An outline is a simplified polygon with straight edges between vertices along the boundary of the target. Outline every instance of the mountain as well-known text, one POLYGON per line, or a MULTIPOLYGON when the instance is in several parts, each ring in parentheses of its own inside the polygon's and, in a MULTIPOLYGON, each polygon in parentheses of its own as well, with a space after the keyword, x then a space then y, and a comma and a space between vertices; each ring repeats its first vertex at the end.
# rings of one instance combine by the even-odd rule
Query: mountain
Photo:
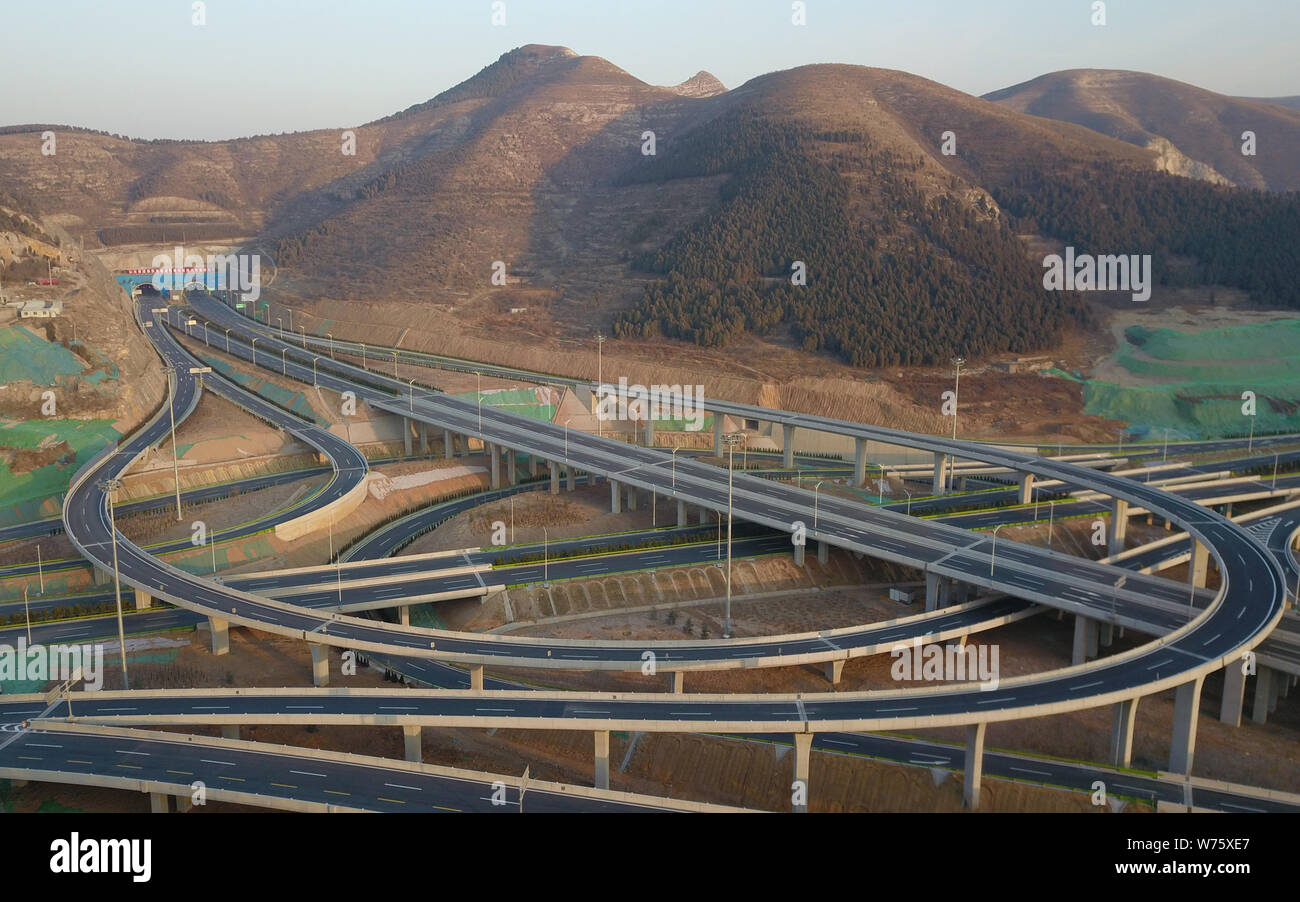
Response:
POLYGON ((1165 171, 1215 182, 1274 191, 1300 190, 1300 110, 1290 110, 1274 102, 1229 97, 1173 80, 1139 72, 1084 69, 1052 73, 985 95, 985 99, 1021 113, 1080 124, 1109 136, 1156 152, 1165 171), (1243 133, 1250 131, 1256 135, 1256 155, 1243 155, 1243 133))
MULTIPOLYGON (((0 129, 0 184, 41 199, 43 210, 92 249, 133 243, 143 253, 181 240, 242 239, 273 259, 277 279, 268 293, 300 310, 304 321, 332 333, 457 351, 449 335, 471 347, 555 348, 566 338, 610 328, 646 359, 691 357, 693 348, 728 349, 732 366, 751 370, 777 359, 797 370, 816 352, 855 366, 911 365, 1052 347, 1065 332, 1089 321, 1089 306, 1080 295, 1042 290, 1042 248, 1069 242, 1095 253, 1151 253, 1161 282, 1213 277, 1273 303, 1300 305, 1285 273, 1298 234, 1283 203, 1161 173, 1196 168, 1168 146, 1149 149, 1137 131, 1120 140, 1081 124, 1038 116, 898 71, 826 63, 762 75, 730 91, 704 72, 675 87, 652 86, 603 59, 552 46, 530 45, 508 52, 465 81, 405 110, 357 127, 220 142, 149 142, 56 127, 57 154, 40 154, 41 127, 0 129)), ((1258 117, 1263 149, 1274 142, 1273 120, 1258 117)), ((1292 115, 1281 107, 1230 101, 1277 117, 1292 115)))
POLYGON ((1268 103, 1284 106, 1292 109, 1296 109, 1300 110, 1300 96, 1289 96, 1287 97, 1263 98, 1237 98, 1239 99, 1253 102, 1268 103))

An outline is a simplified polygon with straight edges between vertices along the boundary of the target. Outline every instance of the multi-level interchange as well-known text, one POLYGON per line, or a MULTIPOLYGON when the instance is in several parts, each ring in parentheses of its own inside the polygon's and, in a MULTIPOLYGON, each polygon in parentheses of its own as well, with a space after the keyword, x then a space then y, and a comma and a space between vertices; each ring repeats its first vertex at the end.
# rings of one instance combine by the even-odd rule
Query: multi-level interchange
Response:
MULTIPOLYGON (((1202 687, 1211 673, 1224 672, 1222 721, 1240 725, 1248 673, 1256 673, 1253 715, 1259 721, 1300 675, 1300 631, 1284 611, 1297 566, 1289 549, 1300 522, 1295 505, 1282 505, 1273 533, 1263 541, 1207 505, 1297 492, 1297 478, 1178 482, 1197 468, 1161 469, 1157 485, 1105 469, 1126 459, 1104 453, 1067 461, 985 445, 710 399, 700 402, 714 417, 715 452, 722 453, 723 415, 781 424, 786 468, 794 466, 795 434, 808 429, 853 438, 857 483, 864 477, 869 442, 932 452, 936 496, 961 472, 1009 474, 1016 500, 1028 504, 1037 486, 1072 492, 1078 509, 1111 511, 1110 557, 1101 563, 968 530, 999 522, 997 512, 919 519, 897 505, 860 504, 698 462, 690 457, 573 430, 481 406, 337 359, 349 343, 281 333, 246 318, 212 295, 190 294, 191 314, 212 324, 232 356, 363 400, 374 409, 405 418, 407 448, 440 431, 448 457, 478 439, 488 455, 493 492, 427 509, 379 530, 337 566, 212 580, 181 571, 112 530, 106 487, 169 431, 167 405, 133 435, 80 469, 64 501, 63 528, 81 555, 134 591, 137 605, 159 598, 210 624, 214 652, 226 653, 230 623, 303 640, 311 647, 315 688, 102 692, 0 697, 0 777, 134 788, 151 794, 160 811, 201 779, 212 798, 291 808, 491 808, 485 786, 503 781, 514 805, 526 791, 529 810, 719 809, 715 806, 608 791, 610 731, 702 732, 761 736, 794 743, 795 809, 817 798, 817 780, 808 763, 813 745, 907 759, 904 740, 855 734, 964 725, 964 800, 976 808, 984 768, 1006 774, 1004 756, 984 755, 985 729, 992 722, 1105 706, 1114 710, 1111 766, 1130 764, 1135 712, 1143 696, 1176 689, 1168 768, 1173 776, 1191 773, 1202 687), (677 527, 687 527, 694 512, 734 513, 741 555, 787 550, 802 564, 807 540, 822 557, 832 546, 924 571, 926 612, 886 623, 795 635, 665 642, 559 640, 432 630, 408 626, 407 604, 486 593, 499 584, 486 552, 470 550, 388 559, 404 535, 512 490, 572 488, 578 479, 607 483, 613 511, 652 494, 676 499, 677 527), (973 683, 891 691, 708 695, 684 692, 691 671, 823 664, 829 684, 838 683, 847 658, 884 653, 901 642, 953 640, 1027 616, 1041 605, 1074 615, 1073 666, 1001 681, 992 691, 973 683), (422 765, 420 739, 424 727, 539 728, 594 734, 595 790, 422 765), (398 762, 238 741, 240 724, 383 724, 404 728, 408 761, 398 762), (542 691, 484 678, 484 666, 661 674, 659 690, 633 693, 542 691), (393 690, 329 688, 331 649, 356 652, 439 688, 393 690), (1138 512, 1164 518, 1186 534, 1124 552, 1126 519, 1138 512), (1133 650, 1090 661, 1118 627, 1153 637, 1133 650), (221 724, 223 739, 128 729, 221 724), (1155 568, 1185 559, 1190 586, 1156 576, 1155 568), (386 606, 403 612, 396 624, 354 615, 386 606), (1210 557, 1221 575, 1218 591, 1204 589, 1210 557), (119 767, 125 742, 140 752, 129 771, 119 767), (522 470, 550 481, 519 484, 522 470)), ((172 412, 179 423, 196 407, 203 386, 298 437, 328 458, 333 478, 294 518, 327 518, 363 493, 368 461, 355 447, 217 374, 193 375, 200 364, 169 331, 170 310, 141 299, 136 318, 174 375, 172 412)), ((1294 800, 1200 791, 1197 807, 1295 809, 1294 800)), ((1152 800, 1183 800, 1175 780, 1123 775, 1131 790, 1152 800)), ((479 370, 536 379, 537 375, 388 350, 395 363, 479 370)), ((512 584, 572 575, 560 561, 511 568, 512 584)), ((1094 771, 1063 762, 1046 782, 1087 789, 1094 771)), ((690 563, 698 548, 673 549, 672 563, 690 563)), ((1275 460, 1241 448, 1246 463, 1275 460)))

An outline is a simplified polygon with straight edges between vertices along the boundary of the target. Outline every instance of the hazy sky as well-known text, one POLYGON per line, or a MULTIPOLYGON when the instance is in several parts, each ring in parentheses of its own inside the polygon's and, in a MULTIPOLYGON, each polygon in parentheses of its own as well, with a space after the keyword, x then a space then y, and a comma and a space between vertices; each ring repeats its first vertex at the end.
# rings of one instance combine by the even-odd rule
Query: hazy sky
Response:
POLYGON ((205 0, 206 25, 192 25, 193 0, 44 0, 6 5, 1 48, 0 124, 43 123, 84 126, 137 137, 219 138, 360 124, 418 103, 467 78, 513 47, 531 43, 558 44, 607 59, 646 82, 674 85, 704 68, 732 87, 764 72, 817 62, 839 62, 902 69, 977 95, 1049 72, 1072 68, 1124 68, 1156 73, 1227 94, 1271 96, 1300 94, 1300 0, 1106 0, 1106 26, 1092 26, 1092 0, 806 0, 807 26, 791 25, 791 0, 504 0, 506 25, 491 25, 493 0, 205 0))

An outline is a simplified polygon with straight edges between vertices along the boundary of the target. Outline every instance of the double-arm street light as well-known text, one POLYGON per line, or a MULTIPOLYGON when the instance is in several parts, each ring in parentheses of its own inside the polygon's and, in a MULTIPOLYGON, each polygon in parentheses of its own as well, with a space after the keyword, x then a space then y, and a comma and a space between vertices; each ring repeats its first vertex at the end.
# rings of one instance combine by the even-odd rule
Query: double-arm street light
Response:
POLYGON ((996 537, 998 529, 1007 524, 999 524, 992 530, 992 545, 990 559, 990 568, 989 575, 991 579, 994 575, 994 571, 996 552, 996 537))
POLYGON ((119 637, 120 657, 123 680, 123 689, 130 690, 127 670, 119 568, 115 522, 115 494, 121 486, 121 481, 115 478, 99 483, 107 498, 114 570, 117 621, 119 637))
POLYGON ((726 433, 722 438, 728 449, 728 503, 727 526, 727 554, 725 620, 723 634, 724 639, 731 639, 732 629, 731 611, 732 555, 732 513, 733 493, 732 489, 734 464, 734 446, 744 441, 744 433, 726 433))

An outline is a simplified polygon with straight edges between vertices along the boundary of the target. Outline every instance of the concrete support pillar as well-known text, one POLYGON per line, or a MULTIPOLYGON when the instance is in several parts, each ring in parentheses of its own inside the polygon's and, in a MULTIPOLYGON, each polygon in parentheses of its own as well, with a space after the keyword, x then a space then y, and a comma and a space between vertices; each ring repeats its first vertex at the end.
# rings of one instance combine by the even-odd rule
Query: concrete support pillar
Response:
POLYGON ((1275 712, 1279 701, 1281 685, 1286 679, 1285 675, 1279 673, 1275 673, 1270 681, 1270 685, 1268 709, 1270 713, 1275 712))
POLYGON ((428 434, 429 428, 427 422, 419 421, 419 434, 421 453, 427 455, 429 451, 429 438, 428 434))
POLYGON ((713 450, 714 456, 721 456, 723 451, 722 444, 722 438, 724 430, 724 419, 723 415, 715 413, 714 418, 714 448, 713 450))
POLYGON ((401 626, 410 626, 410 605, 402 605, 398 607, 398 621, 401 626))
POLYGON ((610 735, 609 731, 595 731, 595 788, 609 790, 609 743, 610 735))
POLYGON ((702 506, 697 509, 698 517, 698 523, 702 525, 710 522, 710 511, 702 506))
POLYGON ((805 554, 806 546, 803 544, 795 544, 793 547, 793 554, 795 566, 805 566, 805 554))
POLYGON ((627 511, 635 511, 637 508, 639 489, 633 486, 627 486, 627 511))
POLYGON ((187 813, 193 809, 193 802, 191 796, 187 795, 178 795, 173 797, 174 809, 177 813, 187 813))
POLYGON ((500 449, 494 443, 485 443, 484 449, 489 458, 490 472, 490 484, 492 489, 499 489, 501 485, 500 460, 500 449))
POLYGON ((1258 664, 1257 668, 1252 707, 1252 720, 1258 724, 1266 724, 1269 709, 1269 700, 1271 693, 1271 684, 1275 675, 1270 668, 1258 664))
POLYGON ((1111 528, 1108 554, 1113 556, 1124 550, 1126 542, 1129 503, 1122 499, 1113 499, 1112 506, 1111 528))
POLYGON ((1194 541, 1192 553, 1189 565, 1189 581, 1192 585, 1202 588, 1206 587, 1209 557, 1208 550, 1204 544, 1198 541, 1194 541))
POLYGON ((510 449, 505 449, 507 480, 508 484, 513 485, 518 484, 517 461, 517 456, 514 450, 510 449))
POLYGON ((404 759, 409 762, 422 763, 423 759, 422 748, 422 728, 418 726, 403 726, 404 752, 404 759))
POLYGON ((793 789, 797 797, 801 795, 803 804, 794 803, 793 810, 797 813, 807 813, 810 788, 809 778, 811 745, 814 733, 795 733, 793 736, 795 752, 794 775, 794 782, 801 785, 793 789))
POLYGON ((982 722, 967 726, 967 737, 965 753, 965 776, 963 790, 963 803, 968 809, 977 810, 979 802, 985 736, 987 724, 982 722))
POLYGON ((926 603, 925 608, 926 612, 931 612, 940 608, 940 588, 942 579, 939 575, 927 572, 925 576, 926 580, 926 603))
POLYGON ((218 656, 229 654, 229 624, 227 620, 209 617, 209 621, 213 654, 218 656))
POLYGON ((1244 703, 1246 676, 1243 672, 1242 661, 1232 661, 1224 668, 1224 685, 1221 704, 1220 721, 1236 727, 1240 726, 1244 703))
POLYGON ((1133 737, 1133 730, 1138 699, 1130 699, 1116 703, 1113 707, 1114 715, 1111 742, 1111 763, 1117 767, 1128 768, 1131 764, 1133 737))
POLYGON ((827 681, 836 686, 840 683, 845 664, 844 660, 825 661, 825 674, 827 681))
POLYGON ((107 570, 96 565, 92 567, 94 584, 99 585, 106 583, 112 580, 112 573, 107 570))
POLYGON ((1203 685, 1203 678, 1199 677, 1178 687, 1176 691, 1175 706, 1169 770, 1177 774, 1190 774, 1192 769, 1195 747, 1200 698, 1203 685))
POLYGON ((455 457, 455 448, 453 434, 450 430, 443 429, 444 458, 451 459, 455 457))
POLYGON ((672 673, 672 692, 675 694, 684 694, 684 671, 676 671, 672 673))
POLYGON ((610 506, 611 512, 616 514, 621 512, 621 484, 611 478, 609 481, 610 491, 610 506))
POLYGON ((550 480, 550 493, 553 495, 558 495, 560 482, 559 479, 559 467, 557 463, 553 461, 548 461, 550 480))
POLYGON ((1034 482, 1034 478, 1033 474, 1025 473, 1019 474, 1019 504, 1024 505, 1030 504, 1032 500, 1034 482))
POLYGON ((404 447, 404 454, 408 457, 412 456, 413 451, 412 446, 412 421, 405 417, 401 418, 404 447))
POLYGON ((151 813, 170 813, 170 795, 163 793, 150 792, 150 809, 151 813))
POLYGON ((933 494, 940 495, 945 493, 947 456, 939 452, 934 452, 934 461, 933 494))
POLYGON ((829 555, 829 545, 825 542, 819 540, 817 544, 817 559, 820 564, 825 565, 828 563, 829 555))
POLYGON ((152 596, 146 591, 137 588, 134 590, 135 598, 135 610, 148 610, 152 605, 152 596))
POLYGON ((577 470, 571 465, 566 467, 566 487, 567 491, 572 492, 576 490, 576 486, 577 470))
POLYGON ((537 476, 538 460, 534 455, 530 454, 526 458, 526 470, 528 477, 532 478, 537 476))
POLYGON ((329 682, 329 651, 327 646, 315 643, 309 643, 312 660, 312 673, 313 685, 317 687, 327 686, 329 682))
POLYGON ((854 486, 861 486, 865 481, 867 440, 862 438, 855 438, 854 475, 854 486))
POLYGON ((1084 664, 1091 657, 1096 657, 1098 649, 1098 636, 1097 621, 1080 614, 1076 614, 1072 654, 1072 665, 1084 664))
POLYGON ((679 499, 676 503, 677 515, 677 527, 684 527, 688 525, 687 505, 684 501, 679 499))
POLYGON ((794 467, 794 443, 795 429, 794 425, 782 424, 783 436, 783 468, 790 469, 794 467))
POLYGON ((221 738, 227 740, 240 740, 240 726, 236 724, 221 725, 221 738))
POLYGON ((1099 643, 1100 647, 1107 648, 1113 644, 1115 628, 1113 623, 1103 623, 1099 625, 1099 643))
POLYGON ((484 670, 482 665, 473 665, 469 668, 470 680, 470 690, 478 692, 484 691, 484 670))

